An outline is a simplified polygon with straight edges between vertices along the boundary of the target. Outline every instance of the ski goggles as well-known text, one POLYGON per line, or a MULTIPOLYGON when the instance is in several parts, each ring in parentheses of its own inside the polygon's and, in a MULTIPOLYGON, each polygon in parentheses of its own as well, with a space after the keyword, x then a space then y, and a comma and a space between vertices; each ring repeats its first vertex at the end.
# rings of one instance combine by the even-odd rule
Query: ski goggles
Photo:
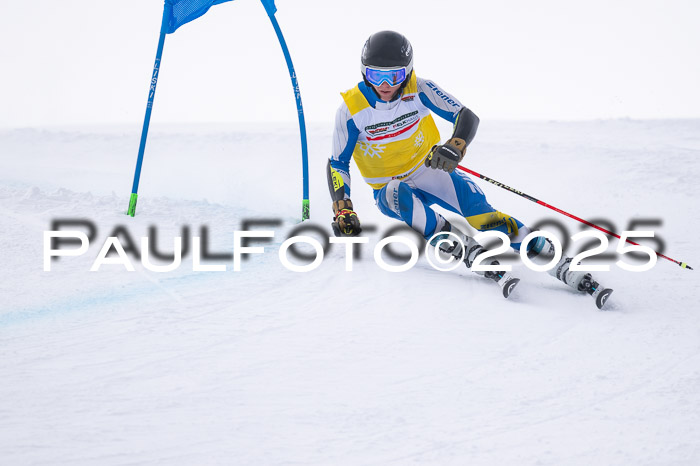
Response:
POLYGON ((375 86, 380 86, 383 82, 387 82, 391 86, 395 86, 401 84, 406 79, 407 75, 406 67, 386 69, 363 66, 364 74, 368 82, 375 86))

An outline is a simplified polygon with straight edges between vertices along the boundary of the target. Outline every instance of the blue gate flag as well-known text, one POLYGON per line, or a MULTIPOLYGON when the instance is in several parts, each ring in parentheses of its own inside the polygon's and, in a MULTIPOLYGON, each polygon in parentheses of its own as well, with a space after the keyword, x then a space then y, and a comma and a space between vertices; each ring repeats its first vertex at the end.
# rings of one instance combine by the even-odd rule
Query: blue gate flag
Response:
MULTIPOLYGON (((146 112, 144 120, 129 205, 127 212, 131 217, 135 216, 140 178, 156 88, 160 71, 160 66, 166 35, 174 32, 181 26, 202 16, 214 5, 227 2, 233 0, 164 0, 164 7, 155 62, 149 90, 146 112)), ((302 221, 309 219, 310 215, 308 169, 308 153, 304 115, 296 72, 294 70, 289 51, 275 16, 277 10, 273 0, 261 0, 279 40, 289 70, 296 101, 300 131, 302 155, 302 180, 303 188, 302 211, 302 221)))
POLYGON ((181 26, 198 18, 206 13, 211 6, 233 0, 165 0, 166 3, 170 4, 172 8, 167 28, 167 34, 175 32, 181 26))

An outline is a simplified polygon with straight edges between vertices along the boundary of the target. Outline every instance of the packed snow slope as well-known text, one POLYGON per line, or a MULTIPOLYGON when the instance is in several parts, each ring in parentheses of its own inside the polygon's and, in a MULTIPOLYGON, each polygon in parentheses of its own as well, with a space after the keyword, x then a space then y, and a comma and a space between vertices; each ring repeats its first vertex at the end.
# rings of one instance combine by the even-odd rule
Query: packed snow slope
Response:
MULTIPOLYGON (((592 300, 512 259, 513 273, 523 280, 509 301, 502 298, 496 285, 466 270, 438 272, 422 257, 410 271, 395 273, 382 270, 372 257, 375 244, 398 222, 382 216, 373 205, 371 191, 355 171, 352 196, 369 241, 347 273, 344 247, 332 245, 318 268, 305 274, 288 270, 277 255, 281 244, 300 225, 302 184, 299 136, 294 125, 153 126, 148 142, 135 218, 126 217, 140 127, 13 129, 0 131, 0 245, 2 301, 0 308, 0 463, 10 465, 189 465, 193 464, 432 465, 700 465, 700 307, 697 296, 699 274, 662 259, 649 272, 626 272, 609 260, 610 271, 593 274, 615 291, 605 311, 598 311, 592 300), (160 273, 147 270, 136 255, 145 236, 163 253, 172 252, 175 237, 207 236, 209 253, 221 255, 204 263, 226 268, 223 272, 194 271, 191 247, 176 270, 160 273), (56 221, 79 220, 95 226, 89 248, 82 256, 56 258, 44 272, 44 235, 56 221), (265 248, 233 270, 234 231, 271 230, 275 237, 249 245, 265 248), (108 262, 90 271, 109 235, 118 236, 135 271, 108 262)), ((665 254, 699 268, 700 121, 619 121, 578 122, 484 122, 463 163, 468 167, 583 218, 605 222, 619 232, 641 218, 663 243, 665 254)), ((311 224, 321 230, 302 233, 321 240, 330 233, 331 214, 325 172, 332 128, 329 123, 309 126, 311 224)), ((580 224, 497 187, 478 181, 493 206, 532 225, 548 218, 562 223, 564 232, 552 225, 541 228, 570 236, 581 231, 580 224)), ((84 225, 60 227, 89 232, 84 225)))

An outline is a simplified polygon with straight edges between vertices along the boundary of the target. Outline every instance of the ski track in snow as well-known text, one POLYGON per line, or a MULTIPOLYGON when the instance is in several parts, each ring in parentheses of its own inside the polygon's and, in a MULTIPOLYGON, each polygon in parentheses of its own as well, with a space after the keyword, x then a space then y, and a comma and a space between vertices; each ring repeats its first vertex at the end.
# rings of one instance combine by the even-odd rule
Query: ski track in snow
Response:
MULTIPOLYGON (((318 270, 296 274, 283 268, 276 253, 299 219, 301 190, 298 134, 294 125, 153 127, 146 153, 136 218, 125 216, 139 135, 133 127, 0 130, 0 223, 1 227, 0 384, 1 464, 125 464, 356 464, 689 465, 700 464, 700 325, 696 274, 663 259, 649 272, 633 273, 616 268, 595 275, 614 290, 607 312, 597 311, 592 300, 515 261, 513 273, 523 279, 510 300, 503 300, 496 285, 465 270, 446 273, 433 270, 423 257, 408 273, 388 273, 372 261, 372 247, 395 222, 380 215, 358 173, 353 171, 353 199, 364 225, 377 225, 352 272, 344 272, 344 248, 333 246, 318 270), (108 234, 122 225, 136 241, 155 225, 158 251, 172 251, 172 240, 187 225, 193 235, 206 225, 213 253, 232 253, 234 233, 246 219, 280 219, 274 235, 262 254, 254 254, 234 273, 231 260, 218 260, 227 272, 193 272, 190 253, 175 272, 151 273, 134 259, 135 273, 116 265, 103 265, 98 273, 88 271, 108 234), (53 260, 51 272, 43 272, 42 236, 54 219, 87 218, 97 226, 97 237, 84 257, 53 260)), ((669 256, 700 267, 693 236, 699 229, 700 121, 636 121, 618 120, 585 122, 484 122, 465 162, 470 168, 583 218, 609 218, 620 232, 632 218, 663 219, 657 231, 669 256)), ((329 232, 330 210, 324 170, 332 127, 309 125, 312 222, 329 232)), ((479 181, 492 205, 529 223, 558 215, 521 198, 479 181)), ((572 235, 580 230, 578 223, 561 218, 572 235)))

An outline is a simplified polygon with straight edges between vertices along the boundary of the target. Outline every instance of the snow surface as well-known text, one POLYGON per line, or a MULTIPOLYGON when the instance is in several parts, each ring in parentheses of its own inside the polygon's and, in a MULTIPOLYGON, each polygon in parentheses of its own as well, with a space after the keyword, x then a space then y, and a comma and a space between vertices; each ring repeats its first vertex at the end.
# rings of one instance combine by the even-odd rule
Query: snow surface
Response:
MULTIPOLYGON (((344 272, 344 248, 333 246, 318 269, 308 273, 294 273, 282 267, 276 251, 299 221, 301 208, 300 153, 297 128, 283 125, 153 126, 147 147, 136 218, 125 217, 139 138, 140 127, 15 129, 0 131, 0 245, 2 301, 0 308, 0 463, 9 465, 260 464, 683 465, 700 465, 700 311, 697 274, 662 259, 650 272, 632 273, 616 268, 595 275, 615 289, 606 312, 596 310, 592 300, 515 261, 513 272, 523 280, 510 300, 503 300, 496 285, 466 270, 444 273, 432 269, 423 258, 407 273, 386 273, 372 260, 372 247, 396 221, 384 217, 374 208, 370 190, 354 172, 353 199, 363 224, 376 226, 352 272, 344 272), (226 266, 226 272, 194 272, 190 253, 175 272, 149 272, 135 259, 133 273, 118 265, 103 265, 97 273, 88 271, 110 232, 122 225, 135 241, 155 226, 159 251, 169 251, 185 225, 194 234, 206 225, 214 253, 232 253, 234 235, 245 219, 278 219, 273 240, 234 272, 231 260, 213 261, 226 266), (98 234, 85 256, 53 260, 51 272, 43 272, 43 234, 55 219, 90 219, 98 234)), ((620 232, 632 218, 663 219, 654 232, 665 241, 667 255, 700 267, 695 238, 700 227, 696 200, 700 194, 700 121, 613 121, 579 122, 485 122, 465 161, 469 167, 583 218, 609 219, 620 232)), ((330 143, 331 124, 309 125, 312 223, 329 232, 330 210, 324 169, 330 143)), ((494 186, 479 182, 493 205, 531 224, 544 218, 559 218, 572 234, 581 230, 577 223, 494 186)))

